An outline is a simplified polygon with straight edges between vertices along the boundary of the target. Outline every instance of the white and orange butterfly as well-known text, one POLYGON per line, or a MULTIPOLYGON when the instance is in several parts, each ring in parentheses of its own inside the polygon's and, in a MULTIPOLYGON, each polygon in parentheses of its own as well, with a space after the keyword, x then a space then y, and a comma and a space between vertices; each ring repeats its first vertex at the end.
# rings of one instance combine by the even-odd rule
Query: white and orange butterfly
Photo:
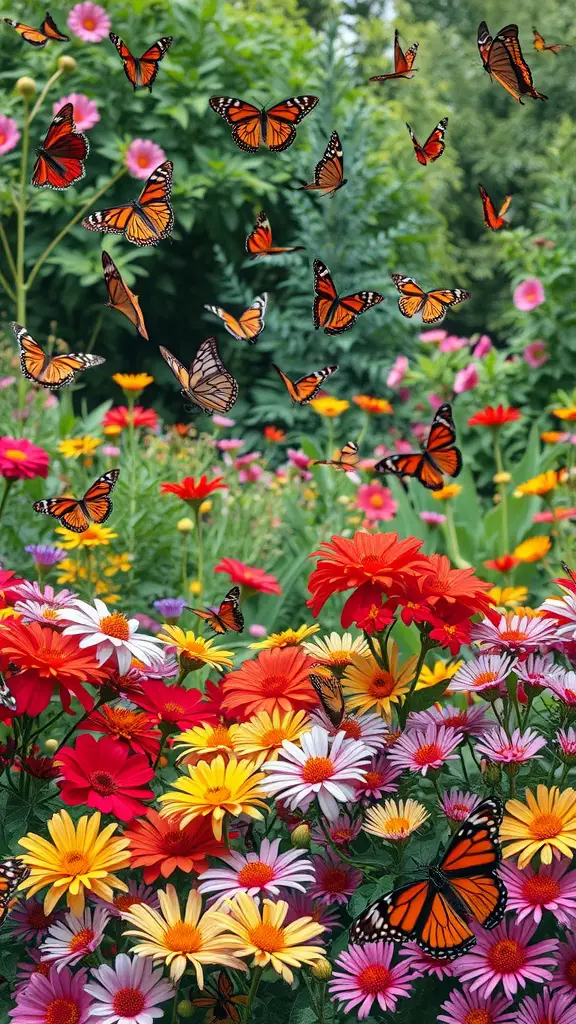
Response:
POLYGON ((65 496, 37 501, 32 505, 36 512, 57 518, 66 529, 78 533, 83 533, 88 529, 91 523, 103 524, 109 517, 113 508, 109 495, 114 488, 118 479, 120 470, 115 468, 105 473, 94 482, 81 499, 65 496))

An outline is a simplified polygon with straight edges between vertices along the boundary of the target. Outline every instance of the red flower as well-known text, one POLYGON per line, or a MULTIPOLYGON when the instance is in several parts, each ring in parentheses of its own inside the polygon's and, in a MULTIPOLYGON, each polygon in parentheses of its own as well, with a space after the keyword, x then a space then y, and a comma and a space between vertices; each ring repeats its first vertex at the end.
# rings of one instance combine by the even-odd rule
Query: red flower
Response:
POLYGON ((249 566, 233 558, 225 557, 219 563, 213 571, 229 574, 231 582, 243 586, 247 592, 257 592, 280 595, 282 590, 275 576, 267 573, 262 569, 249 566))
POLYGON ((264 428, 264 435, 265 439, 269 441, 274 443, 278 443, 284 441, 286 437, 285 432, 281 429, 271 425, 269 425, 264 428))
POLYGON ((224 694, 221 681, 217 682, 207 680, 204 686, 203 716, 202 721, 211 724, 216 724, 226 717, 223 707, 224 694))
POLYGON ((507 555, 500 556, 495 559, 485 561, 484 566, 489 569, 504 573, 511 571, 518 563, 518 559, 510 554, 505 554, 507 555))
POLYGON ((449 648, 452 657, 457 655, 462 644, 470 644, 470 633, 471 623, 469 618, 462 618, 462 610, 455 608, 443 614, 441 618, 432 619, 433 628, 428 635, 443 648, 449 648))
POLYGON ((176 819, 162 818, 155 810, 148 808, 145 816, 132 823, 131 827, 124 831, 124 836, 130 840, 131 868, 143 868, 143 879, 146 884, 154 883, 160 876, 167 878, 177 869, 187 873, 199 874, 208 868, 207 856, 217 856, 225 851, 225 846, 214 838, 210 818, 196 818, 182 829, 176 819))
POLYGON ((45 780, 57 778, 60 774, 60 770, 55 766, 53 757, 45 756, 38 756, 35 754, 30 754, 24 759, 19 759, 18 763, 18 767, 32 777, 45 780))
POLYGON ((551 510, 545 510, 534 514, 531 520, 535 523, 560 521, 568 518, 572 519, 576 517, 576 508, 569 508, 557 507, 551 510))
POLYGON ((493 428, 499 428, 508 423, 520 420, 522 415, 518 410, 511 408, 505 408, 501 405, 496 407, 488 406, 478 412, 468 419, 468 425, 473 426, 485 426, 493 428))
POLYGON ((75 748, 65 747, 58 752, 57 759, 61 767, 59 783, 62 801, 70 805, 87 805, 127 822, 145 810, 142 801, 153 799, 154 793, 150 788, 143 788, 155 775, 145 755, 131 754, 127 748, 110 737, 103 737, 97 740, 92 735, 80 735, 76 741, 75 748))
POLYGON ((391 608, 382 606, 382 589, 376 584, 366 584, 354 591, 346 603, 345 610, 342 615, 342 625, 345 629, 353 623, 370 634, 381 630, 393 620, 394 614, 391 608))
POLYGON ((135 711, 125 707, 105 705, 98 711, 93 713, 81 728, 110 736, 116 741, 126 745, 135 752, 146 754, 152 759, 156 757, 160 748, 161 732, 153 726, 156 724, 152 716, 140 711, 135 711))
POLYGON ((227 484, 223 482, 223 477, 215 477, 210 482, 204 474, 196 483, 194 477, 186 477, 178 483, 163 482, 160 486, 161 493, 172 493, 186 502, 193 504, 200 503, 206 499, 210 494, 219 489, 227 489, 227 484))
POLYGON ((493 587, 491 583, 481 580, 475 576, 473 568, 465 569, 452 569, 449 559, 444 555, 434 554, 429 557, 431 571, 424 574, 423 587, 427 594, 427 600, 430 605, 434 606, 440 598, 449 604, 459 603, 471 609, 470 614, 477 611, 485 612, 494 605, 487 592, 493 587))
POLYGON ((12 605, 18 597, 18 593, 13 590, 25 581, 15 576, 14 572, 0 569, 0 608, 5 608, 8 604, 12 605))
POLYGON ((116 435, 133 423, 135 428, 141 428, 148 427, 152 429, 156 429, 158 422, 158 414, 152 409, 146 409, 138 405, 134 405, 132 414, 127 406, 122 406, 114 407, 107 411, 103 418, 102 423, 105 434, 111 436, 116 435))
POLYGON ((223 707, 245 720, 259 711, 265 711, 271 714, 276 708, 282 712, 310 708, 319 702, 308 677, 314 662, 300 647, 292 647, 264 649, 256 659, 244 662, 241 668, 227 675, 223 685, 224 694, 223 707))
POLYGON ((178 685, 169 686, 162 681, 152 680, 146 680, 141 683, 142 694, 134 694, 131 699, 140 707, 148 711, 153 715, 156 722, 173 724, 182 730, 197 724, 204 719, 203 710, 202 695, 199 690, 193 688, 189 689, 178 685))
POLYGON ((29 479, 37 477, 47 478, 49 464, 49 455, 45 450, 24 439, 18 439, 8 436, 0 437, 0 475, 8 479, 29 479))

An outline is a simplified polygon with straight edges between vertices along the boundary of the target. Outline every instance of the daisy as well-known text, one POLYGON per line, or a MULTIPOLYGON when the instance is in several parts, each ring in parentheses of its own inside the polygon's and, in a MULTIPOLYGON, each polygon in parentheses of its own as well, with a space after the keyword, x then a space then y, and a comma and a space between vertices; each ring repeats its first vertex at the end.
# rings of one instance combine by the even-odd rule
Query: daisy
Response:
POLYGON ((261 650, 271 648, 282 648, 288 646, 299 646, 310 636, 314 635, 321 627, 317 624, 309 626, 304 624, 296 630, 290 629, 285 630, 280 633, 272 633, 263 640, 259 642, 248 645, 250 649, 261 650))
POLYGON ((547 740, 529 727, 523 734, 519 728, 513 731, 512 735, 508 737, 505 730, 501 727, 495 727, 485 734, 481 741, 475 744, 475 750, 485 755, 493 762, 508 763, 523 763, 539 757, 538 751, 547 745, 547 740))
POLYGON ((364 778, 354 783, 356 797, 381 799, 383 793, 393 793, 398 791, 396 780, 402 773, 403 769, 391 763, 388 757, 383 755, 374 756, 367 767, 364 778))
POLYGON ((414 729, 405 733, 395 742, 389 755, 390 761, 400 767, 414 772, 418 772, 425 776, 429 769, 440 769, 447 761, 457 759, 458 755, 454 752, 463 739, 462 734, 451 728, 444 728, 432 724, 423 729, 414 729))
POLYGON ((489 996, 500 983, 507 997, 513 998, 519 988, 525 988, 527 982, 532 981, 538 984, 549 982, 552 978, 552 969, 557 961, 558 939, 548 939, 529 945, 538 925, 529 921, 521 923, 504 920, 491 931, 476 929, 476 944, 473 949, 453 962, 453 973, 474 992, 480 990, 483 996, 489 996))
POLYGON ((315 855, 311 857, 314 868, 316 881, 308 891, 311 898, 326 904, 347 904, 350 897, 363 882, 363 877, 362 873, 338 858, 334 851, 328 849, 325 856, 315 855))
POLYGON ((440 959, 427 952, 420 948, 416 942, 405 942, 401 948, 399 954, 415 975, 427 977, 432 976, 440 980, 444 978, 450 978, 453 976, 451 963, 445 959, 440 959))
POLYGON ((235 725, 226 726, 221 724, 214 725, 203 723, 178 734, 174 738, 174 746, 179 750, 178 761, 186 759, 186 763, 192 764, 195 760, 204 759, 209 761, 219 753, 225 757, 235 751, 235 745, 234 738, 239 726, 235 725))
POLYGON ((363 636, 353 638, 351 633, 347 632, 340 634, 333 632, 331 634, 318 638, 311 642, 306 640, 303 644, 304 650, 318 663, 328 666, 338 677, 348 665, 352 664, 352 656, 357 655, 362 657, 369 654, 369 646, 363 636))
POLYGON ((480 797, 474 794, 453 789, 444 793, 442 800, 442 809, 445 815, 452 821, 460 823, 467 819, 480 801, 480 797))
POLYGON ((366 814, 363 829, 368 833, 388 841, 401 841, 406 839, 426 821, 430 816, 425 807, 412 799, 404 801, 386 800, 383 805, 369 808, 366 814))
POLYGON ((399 651, 397 645, 390 639, 387 645, 387 669, 382 668, 371 653, 365 656, 354 654, 351 663, 345 671, 343 679, 343 690, 348 699, 349 707, 363 712, 373 710, 389 719, 392 712, 392 705, 402 702, 412 681, 418 656, 409 657, 404 664, 399 665, 399 651))
POLYGON ((121 919, 123 914, 134 905, 144 904, 156 910, 159 910, 159 901, 155 890, 143 883, 138 883, 131 878, 127 884, 127 892, 116 894, 111 902, 105 901, 98 897, 93 897, 94 902, 99 906, 107 909, 111 918, 121 919))
POLYGON ((576 996, 576 935, 572 934, 567 937, 567 943, 560 943, 556 959, 557 967, 555 974, 550 983, 550 988, 554 990, 559 990, 569 994, 573 1000, 576 996))
MULTIPOLYGON (((361 830, 362 824, 361 817, 355 821, 346 813, 340 813, 338 817, 332 822, 322 822, 330 839, 337 846, 346 846, 355 839, 361 830)), ((329 842, 323 829, 319 824, 312 828, 311 833, 313 841, 319 845, 325 846, 329 842)))
POLYGON ((29 983, 18 995, 18 1002, 14 1009, 8 1011, 8 1016, 12 1018, 12 1024, 46 1024, 63 1020, 63 1013, 67 1014, 67 1019, 75 1024, 87 1024, 91 1013, 91 1001, 86 990, 87 971, 81 969, 74 976, 68 968, 58 972, 53 968, 46 977, 37 972, 31 975, 29 983))
POLYGON ((305 892, 315 878, 313 865, 303 850, 290 850, 284 853, 279 854, 280 838, 272 841, 264 838, 257 852, 241 853, 232 849, 227 855, 220 855, 219 859, 228 867, 212 867, 200 874, 198 890, 201 894, 210 893, 223 893, 232 897, 238 892, 245 892, 254 897, 265 893, 277 897, 283 887, 305 892))
POLYGON ((526 997, 521 1003, 515 1019, 517 1024, 567 1024, 576 1024, 576 1006, 573 1001, 571 994, 562 992, 552 993, 545 989, 542 993, 533 997, 526 997))
POLYGON ((315 922, 323 926, 326 932, 332 931, 336 927, 341 926, 341 922, 337 909, 337 905, 328 905, 312 899, 308 893, 304 894, 292 891, 287 898, 289 908, 284 923, 289 924, 301 917, 309 917, 315 922))
POLYGON ((566 706, 571 708, 576 706, 576 672, 569 670, 567 671, 558 666, 555 672, 548 677, 545 685, 554 695, 558 699, 566 706))
POLYGON ((172 788, 157 798, 163 805, 161 813, 162 817, 179 816, 181 828, 197 818, 211 816, 214 835, 219 842, 222 838, 224 816, 228 813, 237 816, 242 814, 254 819, 262 819, 263 815, 258 808, 269 809, 262 798, 266 794, 261 785, 265 780, 265 775, 257 771, 253 762, 245 760, 238 761, 232 754, 227 762, 219 754, 212 762, 200 761, 194 766, 187 765, 188 775, 179 777, 172 784, 172 788))
POLYGON ((501 654, 482 654, 473 661, 462 664, 450 682, 450 688, 452 692, 476 693, 483 695, 495 690, 499 691, 505 686, 506 680, 515 662, 514 656, 501 654))
POLYGON ((46 625, 56 626, 62 623, 65 618, 65 610, 60 608, 56 608, 51 605, 32 601, 17 601, 14 605, 14 610, 22 619, 24 623, 36 622, 46 625))
POLYGON ((347 738, 362 741, 367 748, 374 754, 385 746, 387 735, 389 731, 388 726, 381 716, 376 714, 346 715, 341 724, 337 727, 333 725, 323 708, 313 710, 310 716, 312 724, 321 726, 333 736, 339 731, 343 732, 347 738))
POLYGON ((190 672, 206 666, 217 669, 233 667, 233 652, 214 647, 215 638, 205 639, 189 630, 185 631, 176 625, 164 624, 158 638, 171 648, 175 648, 180 660, 181 667, 186 669, 190 672))
POLYGON ((501 865, 499 872, 508 892, 507 910, 515 912, 516 921, 520 922, 525 918, 531 916, 537 925, 542 919, 544 909, 553 913, 556 920, 563 926, 571 926, 576 916, 576 870, 568 870, 571 866, 571 860, 564 858, 549 865, 540 865, 537 872, 528 864, 520 871, 516 865, 508 864, 501 865))
POLYGON ((45 913, 42 904, 35 898, 19 899, 11 909, 9 919, 13 935, 20 938, 28 943, 39 945, 47 934, 50 927, 57 922, 62 920, 64 916, 64 911, 54 911, 49 914, 45 913))
POLYGON ((17 1001, 19 994, 25 990, 32 976, 38 973, 44 977, 48 978, 52 969, 52 965, 41 960, 41 954, 39 949, 29 949, 27 953, 29 960, 17 963, 16 968, 15 986, 12 997, 14 1001, 17 1001))
POLYGON ((446 1024, 513 1024, 516 1018, 516 1011, 512 1011, 512 1002, 503 995, 487 996, 479 992, 465 989, 461 991, 453 990, 440 1008, 442 1012, 438 1016, 437 1020, 446 1024))
POLYGON ((241 756, 250 758, 259 766, 265 761, 276 761, 282 749, 283 740, 287 740, 297 744, 302 734, 310 730, 310 719, 304 710, 282 712, 276 707, 271 714, 265 711, 260 711, 248 720, 235 727, 234 741, 237 753, 241 756))
POLYGON ((166 161, 166 155, 163 149, 152 140, 136 138, 131 142, 125 154, 125 163, 128 170, 133 177, 142 180, 147 179, 158 166, 166 161))
POLYGON ((309 656, 299 647, 292 646, 261 651, 256 659, 244 662, 241 668, 227 675, 223 685, 224 695, 223 708, 244 721, 262 710, 272 714, 275 708, 282 712, 293 710, 306 710, 317 704, 317 697, 309 678, 313 663, 309 656))
POLYGON ((576 730, 571 727, 564 729, 559 729, 556 735, 556 741, 559 747, 559 756, 568 764, 573 764, 576 760, 576 730))
POLYGON ((59 973, 64 967, 75 965, 99 947, 104 936, 104 931, 110 916, 109 912, 103 907, 97 907, 94 912, 86 907, 82 915, 78 917, 71 913, 67 915, 65 921, 51 926, 47 937, 40 947, 43 961, 53 961, 59 973))
POLYGON ((408 728, 415 726, 421 728, 434 724, 455 729, 464 736, 477 737, 492 727, 492 723, 486 721, 486 709, 478 704, 462 709, 454 705, 448 704, 441 707, 435 705, 422 712, 410 713, 408 720, 408 728))
POLYGON ((571 858, 576 847, 576 790, 569 788, 560 793, 558 787, 549 788, 538 784, 535 798, 530 788, 526 790, 525 797, 528 806, 517 800, 509 800, 506 805, 506 813, 500 828, 500 838, 507 844, 503 849, 503 856, 507 858, 519 854, 518 866, 521 870, 539 852, 542 864, 551 864, 553 855, 557 860, 562 854, 571 858))
MULTIPOLYGON (((178 818, 162 818, 155 809, 149 808, 144 818, 138 819, 123 831, 128 842, 131 868, 142 869, 144 882, 149 884, 155 882, 160 876, 166 880, 178 868, 181 872, 198 874, 208 868, 207 856, 217 856, 225 851, 222 844, 214 838, 210 819, 198 817, 183 828, 178 818)), ((120 896, 113 901, 119 909, 127 909, 120 906, 120 896)), ((127 891, 126 900, 130 891, 130 884, 127 891)))
POLYGON ((105 9, 89 0, 75 5, 70 11, 67 22, 68 26, 74 34, 84 41, 97 43, 106 38, 111 27, 111 21, 105 9))
MULTIPOLYGON (((549 598, 544 601, 540 609, 549 615, 548 621, 554 625, 557 636, 572 640, 576 638, 576 593, 568 586, 564 586, 560 582, 560 586, 564 593, 561 598, 549 598)), ((571 584, 568 579, 566 583, 571 584)))
POLYGON ((82 638, 79 642, 79 648, 96 647, 97 663, 101 665, 111 660, 117 662, 119 673, 124 675, 131 666, 132 658, 136 658, 148 666, 160 661, 161 657, 158 647, 159 640, 137 632, 138 624, 137 619, 129 619, 120 612, 110 612, 104 602, 96 598, 93 606, 81 601, 76 601, 75 607, 66 610, 66 620, 71 623, 64 631, 64 636, 78 636, 82 638))
POLYGON ((392 942, 380 942, 368 943, 362 947, 352 944, 338 956, 335 962, 336 969, 329 985, 330 995, 342 1005, 346 1013, 354 1009, 360 1020, 368 1016, 375 1001, 383 1012, 394 1012, 398 998, 410 996, 412 990, 410 969, 408 963, 401 963, 391 966, 395 946, 392 942))
POLYGON ((542 618, 531 618, 510 613, 501 616, 497 624, 486 618, 480 623, 472 626, 471 633, 471 638, 476 641, 484 648, 489 647, 489 653, 503 653, 526 654, 537 651, 541 646, 552 643, 557 635, 557 624, 542 618))
POLYGON ((154 970, 150 960, 137 957, 131 959, 125 954, 119 954, 115 959, 113 967, 107 963, 91 970, 92 977, 85 989, 94 1000, 91 1009, 92 1016, 96 1018, 105 1018, 103 1024, 151 1024, 153 1019, 165 1018, 165 1014, 158 1005, 174 997, 176 993, 172 984, 162 977, 162 969, 154 970))
POLYGON ((555 675, 557 667, 554 663, 554 658, 552 653, 548 653, 544 655, 531 654, 525 660, 518 662, 515 668, 516 675, 523 682, 533 687, 537 687, 541 688, 547 686, 549 678, 555 675))

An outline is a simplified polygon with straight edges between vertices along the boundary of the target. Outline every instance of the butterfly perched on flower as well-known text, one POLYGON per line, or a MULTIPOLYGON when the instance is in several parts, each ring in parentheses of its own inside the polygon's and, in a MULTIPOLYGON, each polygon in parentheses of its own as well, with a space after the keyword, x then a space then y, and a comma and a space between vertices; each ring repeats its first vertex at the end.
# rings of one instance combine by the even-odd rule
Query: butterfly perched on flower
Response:
POLYGON ((507 226, 508 222, 504 216, 508 210, 512 199, 512 195, 506 195, 501 207, 497 213, 491 198, 480 183, 478 189, 482 201, 484 220, 487 227, 492 230, 495 231, 507 226))
POLYGON ((0 705, 8 710, 8 711, 15 712, 17 708, 17 702, 6 682, 1 672, 0 673, 0 705))
POLYGON ((56 390, 72 382, 78 372, 103 364, 105 360, 103 357, 91 354, 71 353, 53 356, 46 355, 36 341, 31 337, 26 328, 12 321, 9 326, 12 330, 19 345, 21 369, 24 377, 46 388, 56 390))
POLYGON ((244 628, 244 619, 240 607, 240 590, 239 586, 234 586, 226 594, 217 611, 209 609, 199 609, 189 608, 192 612, 208 624, 214 633, 222 634, 228 631, 243 632, 244 628))
POLYGON ((474 922, 487 929, 495 927, 503 917, 507 900, 507 890, 497 874, 501 853, 498 834, 503 812, 501 802, 495 798, 488 798, 480 803, 455 834, 439 863, 429 867, 427 878, 404 885, 370 905, 353 923, 350 930, 351 941, 358 944, 390 939, 396 942, 414 941, 426 952, 440 959, 454 959, 475 944, 476 937, 469 923, 474 922))
POLYGON ((89 152, 89 144, 86 135, 76 130, 73 103, 67 103, 58 112, 53 119, 42 144, 36 151, 37 157, 32 176, 32 184, 39 188, 45 187, 57 190, 64 190, 85 176, 84 163, 89 152))
POLYGON ((121 276, 119 271, 112 259, 106 251, 102 251, 102 263, 105 281, 108 291, 109 300, 106 305, 111 308, 116 309, 129 319, 136 328, 139 334, 147 340, 149 339, 138 297, 129 288, 121 276))
POLYGON ((304 95, 287 99, 268 109, 260 109, 240 99, 222 96, 211 97, 209 101, 210 107, 232 127, 232 139, 240 149, 249 152, 256 152, 260 145, 264 145, 274 152, 285 151, 296 139, 296 125, 313 110, 319 101, 319 97, 304 95))
POLYGON ((436 411, 426 444, 422 451, 387 456, 374 466, 376 472, 393 474, 398 477, 414 477, 427 488, 434 491, 444 487, 443 474, 453 477, 459 476, 462 466, 462 458, 460 450, 455 446, 456 433, 450 404, 444 404, 436 411))
POLYGON ((49 12, 46 12, 46 17, 38 30, 26 25, 8 18, 2 19, 10 26, 28 43, 32 46, 39 49, 44 48, 49 41, 69 41, 69 37, 60 32, 49 12))
POLYGON ((334 728, 338 729, 344 720, 345 712, 345 702, 341 684, 338 678, 334 675, 330 675, 326 677, 315 673, 310 673, 309 679, 320 701, 324 711, 334 728))
POLYGON ((344 165, 343 150, 338 133, 333 131, 323 156, 316 166, 314 174, 314 182, 300 186, 300 190, 321 192, 324 196, 329 195, 333 197, 336 192, 348 182, 344 177, 344 165))
POLYGON ((574 46, 575 44, 570 43, 556 44, 546 44, 545 40, 535 27, 533 27, 533 46, 538 51, 550 51, 556 55, 565 48, 574 46))
POLYGON ((293 402, 299 404, 305 404, 312 400, 317 394, 324 381, 333 373, 338 369, 338 365, 327 366, 320 370, 312 372, 293 381, 275 364, 272 364, 274 368, 284 383, 293 402))
POLYGON ((112 501, 109 496, 115 486, 119 476, 120 470, 114 469, 106 472, 91 485, 81 499, 65 496, 37 501, 33 505, 34 511, 59 519, 64 527, 76 533, 84 533, 92 523, 102 524, 108 519, 113 509, 112 501))
POLYGON ((332 277, 326 265, 321 260, 317 259, 313 263, 314 279, 314 287, 313 320, 315 329, 324 328, 324 333, 333 335, 341 333, 352 327, 360 315, 373 306, 383 301, 384 296, 374 291, 363 291, 339 297, 336 291, 332 277))
POLYGON ((225 971, 220 971, 215 985, 211 984, 213 977, 207 980, 204 990, 205 994, 191 1000, 193 1006, 201 1008, 208 1007, 208 1011, 205 1018, 205 1024, 240 1024, 242 1016, 239 1007, 245 1007, 249 997, 244 994, 235 994, 233 985, 225 971))
POLYGON ((234 404, 238 395, 238 384, 221 362, 216 341, 213 337, 203 341, 199 347, 189 370, 164 347, 160 346, 161 354, 180 384, 182 396, 192 402, 208 415, 227 412, 234 404))
POLYGON ((115 34, 110 32, 109 37, 116 48, 122 60, 125 74, 135 90, 138 88, 147 87, 150 93, 159 69, 159 63, 164 57, 173 42, 173 37, 163 37, 159 39, 138 59, 133 56, 124 42, 115 34))
POLYGON ((264 320, 267 304, 267 292, 257 297, 244 313, 238 319, 220 307, 205 304, 204 308, 215 314, 222 320, 227 331, 238 340, 245 340, 251 344, 255 343, 257 338, 264 329, 265 325, 264 320))
POLYGON ((431 324, 441 321, 450 307, 472 298, 470 293, 458 288, 433 290, 426 293, 412 278, 399 274, 392 274, 391 278, 401 296, 398 302, 399 309, 403 316, 411 318, 420 312, 423 323, 431 324))
POLYGON ((518 37, 518 26, 514 24, 507 25, 494 37, 490 36, 486 22, 482 21, 478 27, 477 45, 486 72, 503 86, 518 102, 523 103, 523 96, 527 95, 535 99, 547 100, 546 96, 537 92, 533 85, 532 74, 523 56, 518 37))
POLYGON ((246 239, 245 246, 246 251, 253 260, 260 257, 279 255, 299 251, 304 251, 305 247, 300 246, 290 247, 276 247, 271 244, 273 240, 271 226, 267 216, 263 210, 258 215, 255 226, 246 239))
POLYGON ((110 234, 123 234, 126 240, 138 246, 154 246, 171 233, 174 221, 174 215, 170 201, 172 186, 173 165, 171 161, 165 161, 152 172, 138 198, 127 204, 96 212, 83 219, 82 226, 89 230, 110 234))
POLYGON ((326 465, 345 472, 351 472, 356 466, 360 459, 358 446, 355 442, 349 441, 344 444, 342 448, 334 459, 324 460, 314 460, 311 465, 326 465))
POLYGON ((426 166, 427 164, 436 160, 441 156, 445 148, 445 135, 448 124, 448 118, 444 117, 437 125, 427 139, 424 145, 420 145, 410 125, 406 122, 406 126, 413 144, 416 158, 421 165, 426 166))

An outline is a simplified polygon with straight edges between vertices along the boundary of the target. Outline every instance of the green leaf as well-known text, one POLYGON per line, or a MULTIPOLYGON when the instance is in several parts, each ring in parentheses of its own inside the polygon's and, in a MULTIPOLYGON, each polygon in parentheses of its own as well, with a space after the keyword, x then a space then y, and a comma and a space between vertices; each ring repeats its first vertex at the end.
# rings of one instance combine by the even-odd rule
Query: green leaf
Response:
POLYGON ((411 712, 425 710, 430 707, 443 696, 449 684, 450 679, 445 679, 440 682, 420 690, 414 692, 407 703, 408 709, 411 712))

